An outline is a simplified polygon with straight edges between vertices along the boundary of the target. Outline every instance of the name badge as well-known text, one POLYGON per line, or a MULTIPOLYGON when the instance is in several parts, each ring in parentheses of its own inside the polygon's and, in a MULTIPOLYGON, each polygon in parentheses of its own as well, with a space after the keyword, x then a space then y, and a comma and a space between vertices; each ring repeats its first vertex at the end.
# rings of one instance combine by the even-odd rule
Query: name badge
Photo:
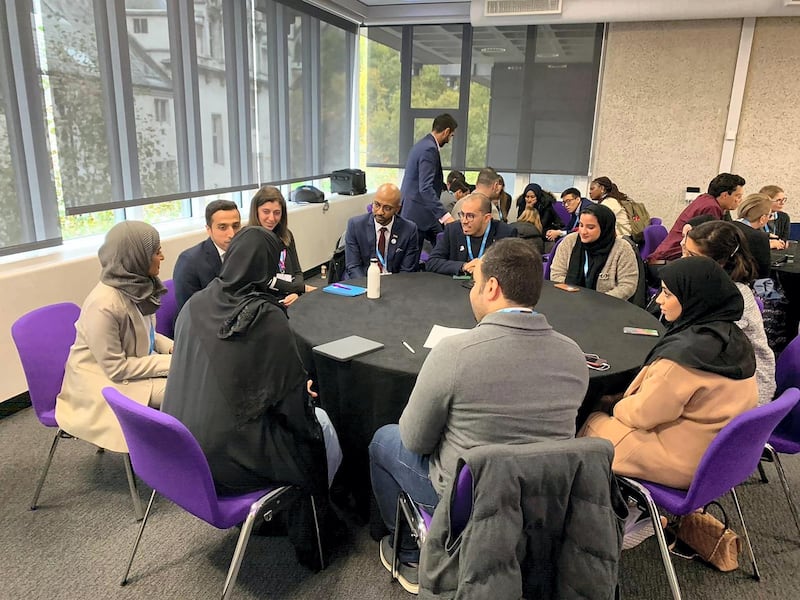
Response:
POLYGON ((294 277, 290 274, 284 273, 280 273, 276 275, 277 279, 280 280, 288 282, 292 282, 294 277))

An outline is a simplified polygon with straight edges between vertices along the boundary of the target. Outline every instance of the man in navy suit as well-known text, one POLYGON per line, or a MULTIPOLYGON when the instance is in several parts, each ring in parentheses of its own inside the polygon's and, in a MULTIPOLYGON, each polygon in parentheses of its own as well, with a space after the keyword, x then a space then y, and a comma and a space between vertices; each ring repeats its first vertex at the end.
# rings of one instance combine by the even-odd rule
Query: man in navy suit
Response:
POLYGON ((479 260, 495 240, 510 237, 517 237, 517 230, 504 223, 492 218, 492 208, 490 199, 483 194, 477 192, 465 197, 460 213, 460 223, 450 223, 445 227, 443 239, 435 246, 426 265, 426 271, 449 275, 472 274, 479 260))
POLYGON ((206 227, 209 237, 202 242, 182 252, 177 259, 173 276, 178 312, 194 293, 204 288, 219 275, 222 263, 222 257, 227 250, 231 240, 241 227, 241 220, 238 208, 234 202, 226 200, 214 200, 207 205, 205 211, 206 227))
POLYGON ((436 236, 444 225, 454 220, 443 206, 440 199, 444 184, 440 154, 440 148, 451 140, 457 127, 457 123, 451 115, 444 113, 434 119, 431 133, 427 135, 413 146, 408 155, 401 187, 402 205, 401 216, 417 224, 421 237, 435 244, 436 236))
POLYGON ((416 224, 397 215, 401 202, 400 190, 393 183, 385 183, 379 187, 374 197, 372 213, 353 217, 348 221, 345 239, 345 279, 364 277, 371 258, 377 258, 382 272, 394 273, 416 271, 419 261, 419 244, 416 224))

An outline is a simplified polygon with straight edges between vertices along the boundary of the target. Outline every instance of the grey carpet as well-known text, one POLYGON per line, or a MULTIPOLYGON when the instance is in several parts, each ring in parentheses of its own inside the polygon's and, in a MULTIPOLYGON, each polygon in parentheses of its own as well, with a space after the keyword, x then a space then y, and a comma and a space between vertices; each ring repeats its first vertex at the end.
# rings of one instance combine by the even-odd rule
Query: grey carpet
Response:
MULTIPOLYGON (((137 530, 120 455, 108 452, 98 455, 90 445, 73 439, 61 441, 41 496, 39 510, 31 511, 27 508, 54 431, 41 427, 30 408, 0 420, 0 598, 117 599, 193 599, 218 598, 239 530, 218 531, 162 499, 157 500, 126 588, 118 584, 137 530)), ((296 564, 290 544, 283 538, 252 537, 234 590, 237 600, 273 598, 410 599, 381 566, 377 554, 377 544, 370 539, 367 527, 354 528, 328 569, 315 575, 296 564)), ((673 559, 686 598, 715 600, 745 598, 800 598, 800 541, 772 467, 766 466, 771 482, 765 485, 752 478, 739 492, 764 579, 755 583, 745 559, 741 570, 723 575, 699 563, 673 559)), ((625 598, 670 599, 655 541, 651 539, 623 555, 621 579, 625 598)), ((792 490, 800 496, 800 459, 784 457, 792 490)), ((141 496, 144 502, 150 494, 142 485, 141 496)))

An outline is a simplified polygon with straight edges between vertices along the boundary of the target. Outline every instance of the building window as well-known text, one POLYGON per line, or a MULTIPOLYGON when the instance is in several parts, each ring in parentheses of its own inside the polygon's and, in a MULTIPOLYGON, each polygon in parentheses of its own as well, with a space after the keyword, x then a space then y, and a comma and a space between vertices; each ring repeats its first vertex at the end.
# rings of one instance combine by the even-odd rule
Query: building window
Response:
POLYGON ((212 114, 212 137, 213 159, 214 163, 222 165, 224 164, 224 140, 222 114, 212 114))
POLYGON ((145 18, 133 18, 133 25, 134 33, 139 33, 144 34, 148 33, 148 20, 145 18))
POLYGON ((155 120, 160 123, 169 123, 169 110, 168 105, 169 101, 167 99, 157 98, 154 101, 155 116, 155 120))

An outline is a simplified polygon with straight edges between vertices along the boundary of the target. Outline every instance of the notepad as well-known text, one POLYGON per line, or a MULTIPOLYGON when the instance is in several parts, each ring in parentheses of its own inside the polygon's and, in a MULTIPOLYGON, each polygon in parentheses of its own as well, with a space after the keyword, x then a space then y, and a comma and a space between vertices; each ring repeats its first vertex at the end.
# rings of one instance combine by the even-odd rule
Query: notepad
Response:
POLYGON ((332 294, 351 297, 360 295, 366 293, 367 289, 363 287, 338 283, 334 283, 323 288, 323 291, 332 294))
POLYGON ((313 347, 313 351, 322 355, 338 361, 344 362, 371 352, 384 348, 385 344, 359 336, 353 335, 313 347))
POLYGON ((432 349, 444 338, 469 331, 468 329, 452 328, 434 324, 423 346, 432 349))

